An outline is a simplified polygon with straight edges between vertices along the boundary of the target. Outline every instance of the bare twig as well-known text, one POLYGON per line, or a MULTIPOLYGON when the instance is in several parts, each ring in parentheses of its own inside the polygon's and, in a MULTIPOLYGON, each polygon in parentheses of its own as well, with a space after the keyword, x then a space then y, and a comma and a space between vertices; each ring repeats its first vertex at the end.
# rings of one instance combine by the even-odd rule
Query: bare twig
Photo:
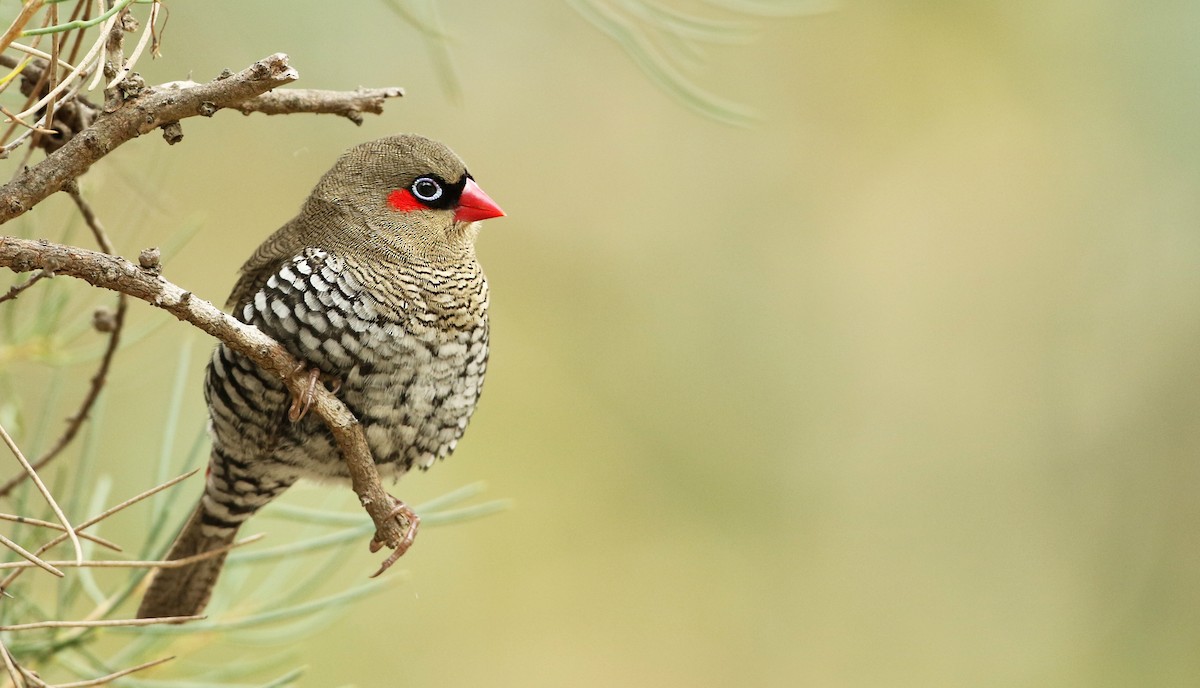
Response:
POLYGON ((52 273, 45 271, 39 271, 33 275, 23 283, 15 285, 8 290, 3 296, 0 296, 0 303, 16 298, 21 293, 40 280, 51 276, 52 273))
MULTIPOLYGON (((381 114, 386 100, 404 96, 404 89, 396 87, 361 89, 349 92, 312 89, 281 89, 252 98, 231 107, 247 115, 258 113, 269 115, 279 115, 305 113, 316 114, 332 114, 345 117, 357 124, 362 124, 362 113, 381 114)), ((164 84, 160 88, 190 89, 200 84, 192 81, 177 81, 164 84)), ((210 113, 201 114, 215 114, 214 108, 210 113)))
MULTIPOLYGON (((52 265, 57 273, 82 279, 97 287, 123 292, 158 307, 212 335, 282 380, 296 398, 307 390, 308 376, 306 369, 278 343, 255 327, 244 324, 158 275, 119 257, 41 240, 0 237, 0 265, 18 271, 40 270, 52 265)), ((377 527, 376 540, 395 550, 404 541, 404 530, 392 513, 393 501, 384 489, 360 423, 332 392, 319 385, 313 391, 312 409, 327 425, 348 468, 353 489, 377 527)))
POLYGON ((78 183, 73 181, 64 185, 63 190, 67 192, 75 203, 82 216, 101 249, 107 253, 114 253, 114 248, 106 231, 91 206, 82 195, 78 183))
POLYGON ((344 116, 360 126, 363 120, 362 113, 382 114, 385 99, 404 96, 402 88, 387 88, 367 89, 361 88, 351 93, 334 91, 307 89, 283 89, 262 95, 244 102, 236 108, 246 115, 256 112, 271 115, 299 113, 332 114, 344 116))
POLYGON ((0 425, 0 437, 18 460, 29 475, 66 531, 66 535, 72 542, 76 556, 76 561, 82 562, 83 558, 82 546, 76 533, 51 493, 24 456, 19 447, 12 439, 1 423, 0 425))
MULTIPOLYGON (((90 413, 102 390, 119 344, 127 310, 127 296, 118 292, 116 311, 112 318, 107 344, 98 366, 90 381, 90 386, 76 413, 68 418, 68 424, 53 446, 31 464, 35 471, 40 471, 64 450, 75 437, 90 413)), ((108 254, 114 252, 112 243, 93 209, 82 196, 77 181, 71 180, 64 187, 75 203, 101 249, 108 254)), ((30 473, 24 472, 18 474, 0 486, 0 497, 5 496, 28 477, 30 473)), ((32 279, 20 287, 26 289, 32 279)), ((37 275, 47 274, 44 270, 37 275)))

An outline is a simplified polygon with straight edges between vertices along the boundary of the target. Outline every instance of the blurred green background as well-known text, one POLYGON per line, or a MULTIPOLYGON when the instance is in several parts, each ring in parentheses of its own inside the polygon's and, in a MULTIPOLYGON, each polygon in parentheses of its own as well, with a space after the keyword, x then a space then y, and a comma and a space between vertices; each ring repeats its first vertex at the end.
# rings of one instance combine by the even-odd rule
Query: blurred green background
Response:
MULTIPOLYGON (((440 6, 463 95, 451 98, 430 41, 381 3, 255 2, 171 2, 162 58, 139 66, 150 83, 187 77, 203 80, 283 50, 311 88, 403 85, 409 94, 358 128, 335 118, 220 115, 184 122, 185 141, 173 148, 148 135, 101 162, 83 181, 123 255, 196 231, 165 263, 169 279, 221 303, 246 255, 295 211, 318 177, 347 146, 398 131, 417 131, 451 144, 509 218, 485 223, 478 248, 492 284, 493 348, 486 394, 453 459, 402 481, 393 492, 416 504, 480 478, 515 507, 485 520, 427 531, 401 563, 404 580, 301 644, 307 686, 1194 686, 1200 676, 1200 173, 1200 3, 855 1, 818 15, 759 17, 681 1, 675 8, 748 22, 757 40, 708 47, 695 83, 758 111, 750 127, 729 127, 686 108, 653 83, 619 46, 563 2, 446 3, 440 6)), ((153 483, 162 414, 182 348, 191 345, 180 449, 204 424, 200 382, 210 342, 143 304, 132 304, 132 330, 149 333, 122 352, 107 397, 97 459, 128 495, 153 483)), ((377 560, 361 546, 329 587, 358 585, 377 560)), ((285 497, 294 504, 317 503, 337 486, 307 486, 285 497)), ((200 487, 195 482, 179 498, 180 515, 200 487)))

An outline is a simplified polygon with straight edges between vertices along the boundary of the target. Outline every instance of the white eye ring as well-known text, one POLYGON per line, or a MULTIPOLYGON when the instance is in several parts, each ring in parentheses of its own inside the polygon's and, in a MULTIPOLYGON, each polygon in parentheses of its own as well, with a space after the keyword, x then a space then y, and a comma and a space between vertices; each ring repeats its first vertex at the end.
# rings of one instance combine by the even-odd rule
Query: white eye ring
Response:
POLYGON ((420 200, 428 203, 438 200, 443 194, 443 187, 436 181, 428 177, 421 177, 414 181, 410 188, 411 192, 420 200))

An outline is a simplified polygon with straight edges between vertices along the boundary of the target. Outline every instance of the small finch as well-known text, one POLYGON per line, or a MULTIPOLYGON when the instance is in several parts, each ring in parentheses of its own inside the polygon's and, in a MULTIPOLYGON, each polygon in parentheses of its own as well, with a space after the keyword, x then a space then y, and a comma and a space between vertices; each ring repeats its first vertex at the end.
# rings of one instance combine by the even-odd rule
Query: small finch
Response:
MULTIPOLYGON (((474 249, 480 221, 505 214, 476 183, 461 160, 443 144, 415 135, 397 135, 358 145, 343 154, 312 191, 298 215, 265 240, 244 265, 227 305, 238 319, 269 334, 309 367, 313 384, 324 380, 360 421, 381 475, 399 477, 415 465, 425 469, 452 452, 479 399, 488 359, 488 286, 474 249)), ((206 372, 205 391, 211 422, 212 449, 204 494, 165 559, 182 559, 231 544, 241 524, 300 478, 349 480, 349 475, 327 427, 307 410, 307 399, 293 399, 281 381, 223 344, 215 350, 206 372)), ((222 554, 180 567, 157 569, 139 609, 139 618, 199 614, 208 602, 226 556, 222 554)), ((409 516, 408 545, 418 519, 398 501, 396 513, 409 516)))

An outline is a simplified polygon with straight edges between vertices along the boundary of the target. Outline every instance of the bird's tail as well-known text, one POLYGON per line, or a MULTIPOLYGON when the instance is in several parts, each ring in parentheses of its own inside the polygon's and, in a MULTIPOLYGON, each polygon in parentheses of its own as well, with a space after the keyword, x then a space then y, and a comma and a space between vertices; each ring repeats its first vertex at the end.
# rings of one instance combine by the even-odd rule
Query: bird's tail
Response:
MULTIPOLYGON (((149 588, 143 598, 137 614, 138 618, 156 618, 199 614, 206 606, 225 562, 227 551, 182 566, 158 569, 152 576, 149 588)), ((167 554, 164 560, 179 560, 214 550, 232 544, 241 523, 217 526, 205 522, 206 500, 202 499, 167 554)))

